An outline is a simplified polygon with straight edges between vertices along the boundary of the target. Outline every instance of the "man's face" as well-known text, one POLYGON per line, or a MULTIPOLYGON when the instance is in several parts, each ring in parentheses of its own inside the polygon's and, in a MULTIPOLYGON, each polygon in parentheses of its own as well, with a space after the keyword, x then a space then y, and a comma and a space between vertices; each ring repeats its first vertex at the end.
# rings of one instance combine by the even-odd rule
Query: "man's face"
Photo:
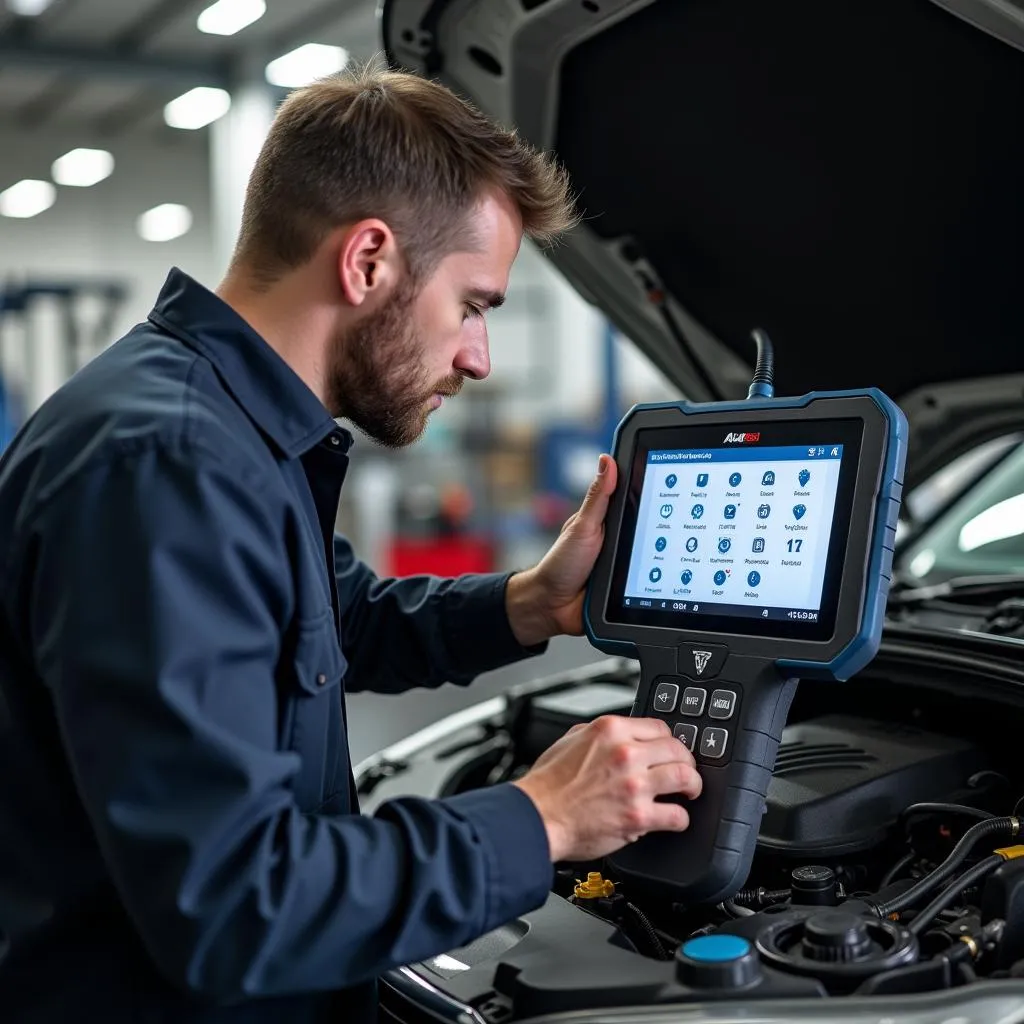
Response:
POLYGON ((457 252, 446 256, 418 290, 407 276, 379 308, 336 337, 328 391, 329 406, 383 446, 401 447, 412 443, 422 435, 430 413, 440 407, 444 398, 458 394, 466 378, 481 380, 491 371, 485 311, 502 303, 512 265, 518 252, 522 231, 519 214, 505 196, 487 195, 470 217, 473 252, 457 252))

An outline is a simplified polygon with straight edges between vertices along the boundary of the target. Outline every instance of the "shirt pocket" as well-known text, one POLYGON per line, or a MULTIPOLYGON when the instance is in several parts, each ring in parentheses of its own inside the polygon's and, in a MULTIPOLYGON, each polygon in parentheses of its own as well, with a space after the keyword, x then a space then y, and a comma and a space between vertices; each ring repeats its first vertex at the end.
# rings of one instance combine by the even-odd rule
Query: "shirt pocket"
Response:
POLYGON ((348 785, 348 756, 342 709, 342 681, 348 666, 337 637, 333 613, 327 612, 319 619, 299 623, 289 677, 287 747, 301 758, 301 767, 292 783, 299 809, 307 813, 315 810, 348 785))

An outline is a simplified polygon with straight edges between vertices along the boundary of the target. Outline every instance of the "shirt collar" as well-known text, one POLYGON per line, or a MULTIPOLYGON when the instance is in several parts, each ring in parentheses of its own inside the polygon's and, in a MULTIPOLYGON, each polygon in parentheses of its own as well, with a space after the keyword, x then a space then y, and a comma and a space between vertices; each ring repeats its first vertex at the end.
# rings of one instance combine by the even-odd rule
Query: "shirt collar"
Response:
POLYGON ((333 433, 346 451, 351 444, 351 434, 340 428, 317 397, 271 346, 239 315, 225 302, 178 268, 172 268, 148 319, 170 332, 208 358, 218 371, 226 388, 259 428, 290 458, 299 456, 333 433))

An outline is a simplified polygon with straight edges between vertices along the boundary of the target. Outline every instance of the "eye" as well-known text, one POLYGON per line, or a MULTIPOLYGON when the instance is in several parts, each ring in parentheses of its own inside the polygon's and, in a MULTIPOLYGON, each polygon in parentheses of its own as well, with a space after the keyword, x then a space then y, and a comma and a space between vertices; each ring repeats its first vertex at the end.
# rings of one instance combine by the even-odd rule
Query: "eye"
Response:
POLYGON ((484 315, 484 311, 477 306, 471 303, 467 303, 464 312, 464 321, 474 317, 481 317, 484 315))

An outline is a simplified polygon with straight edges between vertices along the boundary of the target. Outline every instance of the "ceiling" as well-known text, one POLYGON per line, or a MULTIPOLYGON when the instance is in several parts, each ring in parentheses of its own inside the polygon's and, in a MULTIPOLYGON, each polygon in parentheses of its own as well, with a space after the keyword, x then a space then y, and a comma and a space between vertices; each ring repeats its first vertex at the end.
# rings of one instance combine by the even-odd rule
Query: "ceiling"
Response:
POLYGON ((99 138, 149 132, 163 134, 174 132, 163 124, 162 109, 167 102, 196 85, 220 85, 227 88, 250 68, 258 72, 268 61, 306 42, 342 45, 356 59, 366 59, 381 50, 373 0, 268 0, 265 16, 231 37, 202 34, 196 27, 197 15, 213 0, 55 0, 42 14, 32 17, 15 16, 0 0, 0 127, 28 131, 69 126, 92 129, 99 138))

